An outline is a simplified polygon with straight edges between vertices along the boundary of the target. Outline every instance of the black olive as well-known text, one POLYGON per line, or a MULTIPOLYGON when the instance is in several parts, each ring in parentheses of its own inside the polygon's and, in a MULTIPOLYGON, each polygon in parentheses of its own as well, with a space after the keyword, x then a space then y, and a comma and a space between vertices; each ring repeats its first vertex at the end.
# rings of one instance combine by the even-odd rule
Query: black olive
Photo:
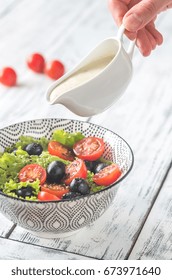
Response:
POLYGON ((50 163, 47 168, 47 180, 51 183, 60 183, 60 182, 64 176, 65 174, 65 164, 62 162, 58 161, 54 161, 50 163))
POLYGON ((71 192, 77 192, 83 195, 88 194, 90 193, 90 189, 89 185, 84 179, 80 178, 75 178, 75 180, 74 178, 70 184, 69 188, 71 192))
POLYGON ((98 163, 95 167, 94 170, 94 174, 95 173, 101 172, 99 171, 102 170, 104 168, 109 165, 109 164, 101 162, 102 163, 98 163))
POLYGON ((29 155, 40 155, 42 153, 43 149, 41 145, 37 143, 31 143, 27 145, 23 148, 29 155))
POLYGON ((15 146, 10 152, 10 153, 14 153, 14 155, 17 150, 17 148, 15 146))
POLYGON ((94 173, 95 168, 98 163, 100 163, 100 161, 99 160, 93 161, 87 161, 86 159, 85 164, 87 168, 87 170, 88 170, 94 173))
POLYGON ((34 189, 30 186, 25 186, 27 187, 23 187, 17 190, 15 190, 16 195, 19 197, 24 197, 22 198, 30 197, 34 195, 33 190, 34 189))
POLYGON ((70 199, 81 196, 81 194, 79 193, 74 192, 70 192, 65 194, 62 196, 62 199, 70 199))

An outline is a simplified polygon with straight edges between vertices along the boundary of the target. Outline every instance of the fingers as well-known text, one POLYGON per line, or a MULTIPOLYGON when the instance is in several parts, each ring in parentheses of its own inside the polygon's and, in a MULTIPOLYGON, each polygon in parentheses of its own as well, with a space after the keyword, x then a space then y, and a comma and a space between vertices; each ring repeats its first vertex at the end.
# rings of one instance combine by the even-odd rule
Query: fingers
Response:
POLYGON ((124 16, 127 12, 128 11, 128 7, 126 3, 122 1, 116 0, 111 0, 107 3, 109 4, 109 8, 112 14, 112 15, 116 22, 118 26, 120 26, 122 22, 124 16))
POLYGON ((150 55, 151 51, 155 49, 157 45, 158 45, 162 44, 163 40, 163 38, 161 34, 156 30, 153 22, 151 22, 144 28, 143 28, 137 32, 137 41, 136 43, 139 49, 143 56, 147 56, 150 55))
MULTIPOLYGON (((110 11, 117 25, 120 26, 122 23, 124 15, 127 13, 128 9, 128 5, 131 0, 122 0, 124 1, 116 0, 109 0, 109 3, 108 1, 110 11)), ((136 37, 136 32, 130 32, 126 31, 125 33, 127 37, 131 40, 134 40, 136 37)))
POLYGON ((163 42, 163 37, 159 31, 157 30, 156 29, 154 24, 152 23, 151 23, 147 25, 146 28, 149 32, 154 38, 156 42, 157 45, 161 45, 163 42))
POLYGON ((123 19, 123 23, 125 27, 128 31, 135 32, 139 30, 149 23, 159 12, 163 7, 168 5, 169 1, 170 0, 146 0, 142 0, 137 4, 132 7, 125 15, 123 19))
POLYGON ((172 0, 109 0, 109 7, 113 17, 119 27, 123 23, 126 29, 125 34, 130 40, 137 38, 137 42, 136 43, 141 52, 144 56, 148 56, 151 52, 158 45, 162 44, 163 40, 162 34, 158 32, 155 27, 154 22, 158 13, 165 9, 172 7, 172 0))

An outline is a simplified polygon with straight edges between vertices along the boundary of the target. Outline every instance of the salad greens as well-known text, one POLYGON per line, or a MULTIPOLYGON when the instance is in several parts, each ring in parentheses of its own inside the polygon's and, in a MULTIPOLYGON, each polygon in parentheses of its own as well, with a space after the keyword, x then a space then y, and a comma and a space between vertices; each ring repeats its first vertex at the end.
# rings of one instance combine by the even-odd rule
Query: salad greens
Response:
MULTIPOLYGON (((40 165, 45 169, 51 162, 56 161, 61 161, 66 165, 70 163, 69 161, 63 159, 56 156, 50 154, 47 150, 48 144, 50 140, 44 137, 39 138, 41 139, 36 139, 30 136, 24 136, 20 136, 18 141, 11 146, 10 147, 6 147, 4 153, 0 153, 0 190, 4 193, 16 197, 18 196, 12 190, 27 186, 29 182, 19 182, 18 178, 18 174, 21 169, 25 166, 29 164, 36 163, 40 165), (27 145, 31 143, 38 143, 43 147, 43 151, 41 155, 37 156, 38 155, 30 155, 22 149, 27 145)), ((63 131, 64 130, 57 130, 53 132, 51 140, 59 141, 61 143, 71 147, 76 141, 78 141, 85 137, 79 132, 71 134, 63 131)), ((35 195, 37 195, 39 187, 39 180, 35 181, 37 182, 29 183, 35 191, 35 195)), ((25 199, 33 200, 33 197, 25 199)))
MULTIPOLYGON (((3 153, 0 153, 0 191, 10 196, 28 200, 37 200, 38 194, 40 191, 40 182, 38 178, 36 181, 30 182, 21 182, 19 179, 19 173, 25 166, 33 164, 33 165, 37 164, 40 166, 46 171, 49 165, 54 162, 60 162, 61 165, 65 165, 71 164, 71 161, 65 160, 55 155, 50 154, 48 145, 50 141, 56 141, 67 147, 68 150, 72 151, 71 147, 72 148, 75 143, 81 140, 86 137, 80 132, 72 133, 65 132, 64 130, 55 130, 52 135, 50 140, 44 137, 39 138, 41 139, 36 139, 30 136, 20 136, 18 141, 11 146, 10 147, 6 147, 3 153), (37 144, 42 146, 43 150, 41 154, 30 154, 26 152, 25 147, 30 144, 37 144), (29 197, 27 194, 24 198, 19 195, 20 191, 27 192, 29 187, 32 190, 29 197)), ((96 174, 88 170, 85 181, 91 190, 91 192, 96 192, 101 190, 106 186, 94 184, 93 177, 96 174)), ((99 163, 112 164, 112 162, 104 159, 103 157, 99 158, 99 163)))
MULTIPOLYGON (((37 200, 37 196, 40 190, 40 184, 39 180, 37 180, 33 182, 29 182, 29 185, 28 182, 18 182, 18 183, 11 179, 10 180, 10 181, 5 183, 3 189, 3 191, 4 193, 13 197, 18 197, 15 192, 15 191, 20 189, 24 187, 28 187, 28 185, 32 187, 33 191, 33 196, 25 198, 27 199, 25 200, 37 200)), ((23 199, 22 197, 19 198, 23 199)))
POLYGON ((39 138, 41 139, 36 139, 30 136, 26 136, 22 135, 23 136, 20 136, 18 141, 14 144, 11 146, 6 148, 5 151, 10 152, 17 148, 21 148, 22 149, 27 145, 31 143, 36 143, 40 144, 43 148, 44 151, 48 150, 47 149, 48 144, 49 140, 47 138, 43 137, 39 138))
POLYGON ((66 132, 63 130, 57 130, 53 132, 52 140, 53 140, 57 141, 66 146, 71 148, 76 142, 84 138, 85 136, 80 132, 74 133, 70 133, 66 132))
POLYGON ((104 186, 100 186, 99 184, 99 186, 94 183, 93 180, 94 173, 88 170, 87 172, 87 176, 86 180, 90 186, 90 187, 92 191, 92 192, 96 192, 101 190, 104 189, 104 186))

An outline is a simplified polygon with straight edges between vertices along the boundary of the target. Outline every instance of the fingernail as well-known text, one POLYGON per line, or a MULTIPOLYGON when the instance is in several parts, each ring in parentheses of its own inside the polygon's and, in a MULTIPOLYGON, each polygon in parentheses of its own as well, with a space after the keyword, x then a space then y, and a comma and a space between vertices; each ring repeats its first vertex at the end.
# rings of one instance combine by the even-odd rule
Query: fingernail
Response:
POLYGON ((140 17, 136 14, 134 13, 133 13, 129 14, 130 15, 124 17, 123 22, 124 25, 127 30, 134 32, 138 31, 138 30, 142 25, 143 21, 141 17, 140 17))

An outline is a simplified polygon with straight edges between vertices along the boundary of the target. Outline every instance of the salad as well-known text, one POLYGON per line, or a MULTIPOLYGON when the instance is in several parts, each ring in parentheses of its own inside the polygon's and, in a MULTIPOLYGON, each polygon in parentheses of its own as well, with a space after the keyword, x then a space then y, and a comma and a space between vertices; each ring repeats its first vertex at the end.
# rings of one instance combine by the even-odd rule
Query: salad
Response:
POLYGON ((17 142, 11 146, 6 148, 0 155, 0 192, 10 196, 25 200, 42 201, 63 200, 70 199, 99 191, 115 182, 121 176, 122 172, 117 164, 106 160, 102 157, 105 147, 104 139, 93 136, 85 137, 81 132, 69 133, 62 130, 55 130, 50 140, 44 137, 38 139, 28 136, 21 136, 17 142))

